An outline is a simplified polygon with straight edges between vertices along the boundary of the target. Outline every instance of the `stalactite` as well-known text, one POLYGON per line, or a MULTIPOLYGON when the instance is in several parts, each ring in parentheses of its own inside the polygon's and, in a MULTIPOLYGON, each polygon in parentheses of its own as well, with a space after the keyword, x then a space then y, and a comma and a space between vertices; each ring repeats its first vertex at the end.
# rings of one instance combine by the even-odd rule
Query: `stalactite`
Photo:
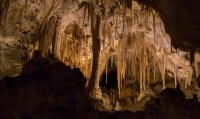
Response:
POLYGON ((147 66, 143 65, 143 89, 147 88, 146 87, 146 67, 147 66))
POLYGON ((135 31, 136 20, 135 9, 135 1, 133 1, 133 27, 135 31))
POLYGON ((143 49, 143 58, 144 56, 142 63, 143 61, 143 89, 145 89, 146 85, 146 64, 147 66, 146 61, 146 57, 147 59, 146 54, 146 49, 147 48, 143 49))
POLYGON ((131 58, 130 65, 131 70, 130 74, 131 80, 135 80, 134 71, 135 64, 134 66, 135 62, 135 59, 134 54, 131 58))
POLYGON ((142 82, 143 78, 142 80, 143 76, 142 78, 143 71, 142 66, 142 55, 140 55, 140 88, 142 91, 143 87, 143 80, 142 82))
POLYGON ((189 67, 189 86, 191 86, 191 84, 193 73, 193 68, 191 67, 189 67))
MULTIPOLYGON (((110 25, 109 24, 107 25, 107 40, 108 42, 107 42, 107 48, 113 48, 113 45, 114 45, 114 41, 112 41, 112 26, 110 25), (113 43, 112 43, 113 42, 113 43)), ((108 50, 109 50, 109 49, 108 50)))
POLYGON ((179 48, 177 48, 177 53, 179 56, 179 48))
POLYGON ((106 31, 107 33, 106 28, 106 23, 103 23, 102 31, 103 43, 103 48, 107 47, 106 46, 106 31))
POLYGON ((62 18, 63 17, 57 16, 56 26, 55 31, 55 35, 52 42, 52 48, 54 57, 59 58, 60 57, 59 53, 60 49, 60 39, 61 41, 59 32, 61 28, 61 24, 62 18))
POLYGON ((117 13, 118 13, 118 8, 115 8, 114 13, 114 18, 115 22, 114 20, 115 26, 115 35, 114 33, 115 37, 114 35, 114 40, 119 39, 117 38, 117 34, 118 22, 118 17, 119 17, 117 13))
MULTIPOLYGON (((86 62, 85 73, 85 77, 87 77, 88 71, 87 67, 88 63, 88 56, 86 54, 86 62)), ((88 85, 88 81, 87 79, 86 88, 88 85)))
POLYGON ((158 65, 161 73, 163 85, 164 88, 164 77, 165 79, 164 74, 164 62, 162 62, 159 58, 158 61, 158 65))
MULTIPOLYGON (((163 64, 164 62, 163 67, 163 89, 165 89, 165 73, 166 63, 166 59, 164 59, 164 60, 163 64)), ((165 56, 164 55, 164 57, 165 57, 165 56)))
POLYGON ((90 10, 89 5, 90 3, 86 1, 84 1, 79 4, 78 2, 79 8, 80 10, 83 6, 84 7, 83 18, 83 26, 85 23, 86 12, 88 12, 88 23, 89 21, 89 12, 90 10))
POLYGON ((154 37, 153 35, 154 39, 154 44, 156 47, 157 43, 155 39, 156 26, 155 23, 156 25, 155 20, 155 14, 151 13, 154 15, 152 15, 153 17, 153 29, 154 37))
POLYGON ((27 15, 28 2, 28 0, 25 0, 25 15, 27 15))
POLYGON ((49 18, 50 17, 51 17, 52 12, 58 7, 61 1, 62 0, 57 0, 53 2, 51 7, 50 8, 47 12, 47 13, 44 18, 41 24, 41 25, 36 33, 36 38, 34 39, 36 39, 33 44, 33 46, 34 50, 38 50, 38 46, 39 48, 38 44, 39 46, 38 41, 39 39, 43 33, 43 31, 45 28, 46 27, 45 24, 49 18))
POLYGON ((2 22, 3 17, 2 19, 3 14, 5 14, 4 22, 3 25, 2 30, 5 34, 6 24, 7 18, 9 6, 10 6, 10 0, 2 0, 0 8, 0 27, 2 22))
POLYGON ((108 71, 108 61, 107 63, 108 59, 108 52, 106 50, 106 85, 107 83, 108 71))
POLYGON ((120 72, 121 70, 121 66, 119 65, 120 63, 119 62, 121 61, 117 61, 117 65, 118 63, 117 67, 117 71, 118 71, 117 75, 118 83, 119 97, 120 97, 121 85, 121 76, 120 72))
POLYGON ((52 42, 54 35, 56 20, 57 18, 53 16, 49 19, 49 21, 45 23, 46 28, 44 29, 46 30, 42 31, 43 34, 38 38, 39 40, 39 49, 41 53, 42 56, 44 57, 48 55, 48 51, 52 42))
POLYGON ((150 84, 150 66, 148 66, 147 74, 148 84, 150 84))
MULTIPOLYGON (((121 61, 122 71, 121 69, 119 73, 121 74, 121 82, 123 78, 124 80, 124 86, 125 84, 125 77, 126 67, 127 53, 127 37, 128 37, 126 32, 125 34, 126 28, 125 30, 126 26, 126 16, 125 18, 126 12, 125 12, 123 14, 122 12, 123 24, 122 28, 123 26, 122 31, 122 36, 121 49, 122 47, 121 51, 122 55, 121 61)), ((125 11, 126 11, 126 6, 123 4, 121 9, 125 11)))
POLYGON ((144 14, 144 19, 145 29, 146 31, 148 27, 147 22, 147 11, 145 9, 144 14))
POLYGON ((61 41, 61 44, 60 49, 63 49, 61 50, 60 51, 60 57, 61 61, 64 61, 65 56, 67 51, 66 52, 67 48, 66 45, 67 47, 67 42, 66 44, 67 41, 65 39, 61 41))
POLYGON ((177 72, 176 65, 174 65, 174 76, 175 84, 175 88, 177 88, 177 72))
POLYGON ((191 49, 190 52, 190 64, 193 65, 194 63, 195 58, 194 57, 194 51, 195 53, 194 49, 191 49))
POLYGON ((188 78, 186 76, 184 79, 185 82, 183 83, 185 83, 184 87, 186 90, 188 82, 188 78))

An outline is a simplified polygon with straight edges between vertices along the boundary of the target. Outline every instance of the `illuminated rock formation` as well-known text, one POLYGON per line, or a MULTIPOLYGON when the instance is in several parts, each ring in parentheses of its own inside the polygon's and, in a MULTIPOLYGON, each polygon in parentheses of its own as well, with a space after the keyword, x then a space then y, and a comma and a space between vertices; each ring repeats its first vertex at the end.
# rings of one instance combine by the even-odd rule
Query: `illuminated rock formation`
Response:
MULTIPOLYGON (((178 19, 187 17, 180 10, 176 10, 179 2, 187 8, 183 8, 183 12, 188 15, 186 11, 190 9, 184 1, 177 0, 176 4, 172 4, 164 0, 135 0, 75 0, 26 0, 22 1, 16 0, 1 0, 0 5, 0 34, 1 32, 0 41, 0 78, 7 76, 17 76, 20 72, 21 67, 25 65, 27 61, 33 57, 34 50, 39 50, 43 57, 48 57, 52 56, 57 60, 61 61, 72 68, 79 68, 87 80, 85 86, 91 91, 90 96, 97 99, 102 99, 102 92, 99 83, 103 73, 107 76, 109 72, 109 68, 115 66, 117 70, 118 94, 115 93, 116 97, 120 99, 126 98, 128 102, 127 93, 122 91, 130 86, 133 82, 137 82, 140 88, 140 93, 143 97, 148 96, 144 92, 152 88, 156 95, 164 89, 173 86, 175 89, 177 84, 181 84, 181 89, 185 91, 190 89, 194 84, 192 81, 199 76, 200 72, 199 67, 200 58, 198 48, 199 41, 195 42, 195 38, 199 39, 198 29, 193 25, 197 23, 194 18, 190 16, 194 22, 192 26, 187 24, 191 22, 183 23, 182 21, 178 26, 178 19), (171 18, 169 16, 180 12, 182 16, 178 15, 171 18), (164 5, 169 5, 173 8, 164 9, 164 5), (191 34, 184 33, 183 26, 191 34), (173 14, 170 11, 175 9, 173 14), (187 39, 192 39, 190 43, 187 39), (169 81, 173 78, 173 83, 169 81), (180 32, 174 30, 180 30, 180 32), (188 30, 194 30, 194 32, 188 30)), ((106 82, 110 79, 106 78, 106 82)))

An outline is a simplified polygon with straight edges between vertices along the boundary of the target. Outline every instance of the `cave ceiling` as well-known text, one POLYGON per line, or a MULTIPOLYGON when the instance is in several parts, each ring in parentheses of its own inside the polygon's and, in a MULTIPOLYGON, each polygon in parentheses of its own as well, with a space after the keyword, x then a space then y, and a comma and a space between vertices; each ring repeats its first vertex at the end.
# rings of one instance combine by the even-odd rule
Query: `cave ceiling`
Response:
POLYGON ((170 36, 171 37, 173 46, 177 48, 179 47, 183 50, 188 49, 198 50, 197 49, 200 45, 200 22, 199 24, 200 18, 200 1, 196 0, 189 0, 185 1, 179 0, 174 1, 172 0, 135 0, 137 1, 141 4, 144 4, 155 9, 159 14, 164 24, 165 28, 165 30, 170 36))

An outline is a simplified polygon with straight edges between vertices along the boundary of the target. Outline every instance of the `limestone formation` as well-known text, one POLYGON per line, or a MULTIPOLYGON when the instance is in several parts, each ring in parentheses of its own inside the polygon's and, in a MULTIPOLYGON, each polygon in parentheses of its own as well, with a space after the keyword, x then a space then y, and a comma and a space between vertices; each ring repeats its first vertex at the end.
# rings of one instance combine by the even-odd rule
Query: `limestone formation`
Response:
MULTIPOLYGON (((180 84, 180 88, 184 93, 187 99, 191 99, 195 93, 198 99, 200 101, 199 85, 200 63, 199 44, 200 32, 199 15, 200 2, 196 0, 187 1, 181 0, 172 1, 170 0, 0 0, 0 80, 6 76, 13 77, 20 75, 33 73, 34 78, 41 74, 36 71, 39 66, 35 69, 31 69, 31 61, 34 65, 35 61, 34 52, 40 52, 41 56, 37 56, 41 58, 40 64, 43 65, 50 62, 59 61, 74 69, 79 68, 86 80, 84 84, 86 91, 92 98, 103 101, 103 106, 107 111, 128 109, 134 111, 142 109, 147 100, 153 97, 157 98, 162 90, 170 88, 176 88, 180 84), (116 75, 113 79, 109 77, 113 69, 117 71, 116 75), (139 106, 133 102, 139 102, 139 106), (24 67, 30 66, 30 69, 24 67), (29 60, 30 62, 26 65, 29 60)), ((101 101, 97 101, 96 108, 103 111, 101 101)))

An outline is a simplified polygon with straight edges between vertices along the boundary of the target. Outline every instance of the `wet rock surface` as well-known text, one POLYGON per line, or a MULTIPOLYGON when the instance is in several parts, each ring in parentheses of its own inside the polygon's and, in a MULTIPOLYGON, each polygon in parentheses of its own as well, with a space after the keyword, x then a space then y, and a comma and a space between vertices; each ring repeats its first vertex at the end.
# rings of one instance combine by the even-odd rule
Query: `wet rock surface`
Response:
POLYGON ((88 96, 84 88, 86 80, 81 72, 77 69, 72 69, 61 62, 46 58, 38 56, 29 61, 23 68, 21 74, 17 77, 12 78, 10 77, 6 77, 0 81, 0 118, 3 119, 69 119, 134 119, 184 119, 195 119, 200 117, 200 103, 195 95, 193 99, 186 100, 184 94, 181 90, 177 89, 166 89, 160 93, 161 97, 159 98, 153 98, 145 104, 145 109, 134 113, 129 111, 124 111, 114 112, 116 111, 106 112, 98 111, 91 106, 91 100, 88 96))

